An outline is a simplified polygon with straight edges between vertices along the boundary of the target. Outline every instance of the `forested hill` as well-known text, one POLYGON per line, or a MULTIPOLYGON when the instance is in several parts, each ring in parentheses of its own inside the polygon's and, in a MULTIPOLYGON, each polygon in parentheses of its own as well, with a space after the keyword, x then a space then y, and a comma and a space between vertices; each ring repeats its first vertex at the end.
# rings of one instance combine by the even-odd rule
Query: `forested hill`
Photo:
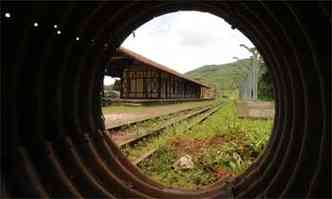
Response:
POLYGON ((189 72, 185 73, 186 76, 193 79, 200 81, 209 85, 213 86, 215 85, 218 90, 224 90, 233 89, 237 87, 237 83, 241 79, 241 75, 242 77, 246 75, 246 68, 250 63, 250 59, 243 59, 232 63, 217 65, 206 65, 189 72))

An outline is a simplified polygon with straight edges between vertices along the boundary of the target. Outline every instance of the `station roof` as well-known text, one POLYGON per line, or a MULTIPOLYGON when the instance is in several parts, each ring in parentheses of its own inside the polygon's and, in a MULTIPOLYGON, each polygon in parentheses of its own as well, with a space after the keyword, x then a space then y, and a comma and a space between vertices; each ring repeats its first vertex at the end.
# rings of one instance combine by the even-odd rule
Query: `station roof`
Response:
MULTIPOLYGON (((194 83, 199 85, 203 87, 210 88, 209 86, 200 82, 196 80, 191 79, 180 73, 163 65, 156 62, 143 56, 128 49, 121 47, 119 48, 118 49, 118 53, 126 56, 131 59, 135 60, 139 62, 149 66, 155 68, 173 75, 186 80, 194 83)), ((117 57, 120 58, 122 57, 117 57)), ((115 58, 117 58, 116 56, 115 58)))

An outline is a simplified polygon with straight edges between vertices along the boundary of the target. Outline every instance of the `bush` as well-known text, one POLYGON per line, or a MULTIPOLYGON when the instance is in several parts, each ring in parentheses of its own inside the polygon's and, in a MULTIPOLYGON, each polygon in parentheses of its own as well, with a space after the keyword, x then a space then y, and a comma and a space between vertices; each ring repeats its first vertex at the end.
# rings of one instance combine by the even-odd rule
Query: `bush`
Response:
POLYGON ((272 77, 269 71, 267 69, 261 76, 258 83, 258 99, 266 101, 270 101, 274 99, 273 92, 272 77))

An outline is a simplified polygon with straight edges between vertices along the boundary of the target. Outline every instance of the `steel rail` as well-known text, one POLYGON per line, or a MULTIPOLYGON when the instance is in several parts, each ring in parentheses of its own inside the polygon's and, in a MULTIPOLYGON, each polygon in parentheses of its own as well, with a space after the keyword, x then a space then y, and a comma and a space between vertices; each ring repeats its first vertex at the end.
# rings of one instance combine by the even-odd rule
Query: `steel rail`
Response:
POLYGON ((206 107, 192 113, 182 116, 181 116, 170 122, 163 125, 162 126, 152 130, 149 130, 138 136, 124 141, 119 143, 116 143, 121 147, 123 147, 125 145, 130 145, 136 143, 142 139, 150 136, 155 135, 168 128, 184 120, 189 119, 199 114, 201 114, 211 109, 211 107, 206 107))
MULTIPOLYGON (((216 107, 210 109, 209 111, 196 121, 192 123, 186 128, 183 130, 185 131, 189 130, 195 126, 203 122, 214 113, 220 109, 224 103, 219 103, 221 104, 216 105, 216 107)), ((137 165, 144 160, 150 157, 156 152, 159 150, 159 147, 158 147, 150 150, 141 156, 132 161, 133 164, 136 165, 137 165)), ((198 115, 197 117, 199 117, 198 115)))
POLYGON ((211 104, 207 104, 209 105, 205 105, 194 107, 192 107, 175 112, 164 114, 152 117, 146 117, 142 119, 137 120, 128 122, 128 123, 117 125, 107 129, 107 131, 111 131, 120 129, 121 128, 128 128, 133 125, 140 123, 146 122, 146 121, 159 119, 163 117, 166 117, 171 115, 178 114, 183 112, 190 111, 197 109, 202 108, 213 105, 211 104))

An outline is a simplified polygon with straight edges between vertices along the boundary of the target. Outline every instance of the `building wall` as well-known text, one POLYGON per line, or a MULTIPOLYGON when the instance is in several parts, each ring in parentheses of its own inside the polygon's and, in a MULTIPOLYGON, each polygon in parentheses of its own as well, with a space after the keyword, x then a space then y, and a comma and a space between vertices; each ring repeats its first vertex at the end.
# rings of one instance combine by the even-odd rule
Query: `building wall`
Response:
POLYGON ((156 69, 148 66, 137 66, 129 66, 124 68, 121 80, 121 98, 149 99, 163 99, 186 98, 201 98, 201 86, 178 77, 156 69))
POLYGON ((201 96, 199 97, 204 98, 206 99, 207 98, 214 98, 215 96, 215 91, 216 93, 215 89, 203 87, 201 87, 201 96))

